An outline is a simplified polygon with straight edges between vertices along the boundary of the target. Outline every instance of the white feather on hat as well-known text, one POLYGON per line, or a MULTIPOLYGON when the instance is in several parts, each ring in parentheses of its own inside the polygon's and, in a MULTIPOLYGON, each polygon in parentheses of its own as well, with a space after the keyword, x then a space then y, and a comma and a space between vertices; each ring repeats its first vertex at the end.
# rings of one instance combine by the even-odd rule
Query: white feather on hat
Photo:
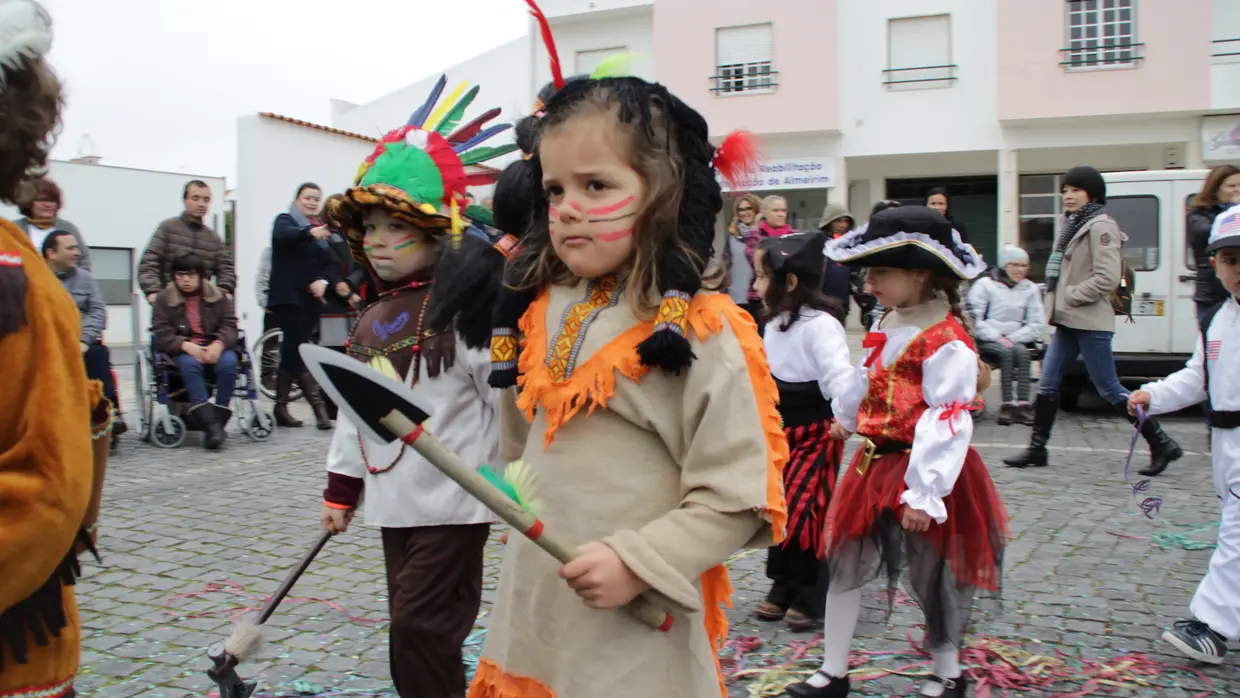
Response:
POLYGON ((0 88, 4 85, 7 75, 7 71, 20 69, 26 60, 35 60, 42 57, 50 50, 52 42, 51 19, 46 10, 35 0, 0 0, 0 88))

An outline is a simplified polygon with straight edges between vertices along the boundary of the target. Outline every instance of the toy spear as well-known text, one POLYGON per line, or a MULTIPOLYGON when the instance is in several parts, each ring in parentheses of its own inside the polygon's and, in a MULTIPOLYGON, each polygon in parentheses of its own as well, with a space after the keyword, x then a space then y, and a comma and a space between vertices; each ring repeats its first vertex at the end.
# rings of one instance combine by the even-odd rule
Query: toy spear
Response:
POLYGON ((250 659, 262 644, 261 627, 269 618, 332 535, 329 531, 323 530, 295 568, 289 573, 275 593, 270 596, 258 616, 247 615, 238 620, 231 635, 223 642, 214 644, 207 651, 214 666, 206 672, 219 688, 220 698, 250 698, 257 686, 257 682, 244 682, 236 672, 236 666, 250 659))
MULTIPOLYGON (((578 548, 548 532, 541 520, 446 447, 423 426, 432 413, 410 388, 363 363, 337 352, 311 344, 303 344, 299 351, 307 368, 362 435, 378 443, 388 444, 398 440, 408 445, 498 516, 537 545, 566 565, 580 555, 578 548)), ((629 614, 663 633, 671 629, 673 617, 644 596, 639 596, 624 607, 629 614)))

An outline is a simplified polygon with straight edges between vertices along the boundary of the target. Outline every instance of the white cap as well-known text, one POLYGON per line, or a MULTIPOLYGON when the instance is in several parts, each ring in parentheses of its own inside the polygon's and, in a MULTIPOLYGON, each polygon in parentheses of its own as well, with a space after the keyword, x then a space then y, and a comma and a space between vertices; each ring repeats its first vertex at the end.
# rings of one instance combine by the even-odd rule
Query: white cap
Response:
POLYGON ((1220 249, 1227 248, 1240 247, 1240 204, 1230 208, 1217 216, 1213 224, 1209 238, 1207 250, 1212 253, 1220 249))

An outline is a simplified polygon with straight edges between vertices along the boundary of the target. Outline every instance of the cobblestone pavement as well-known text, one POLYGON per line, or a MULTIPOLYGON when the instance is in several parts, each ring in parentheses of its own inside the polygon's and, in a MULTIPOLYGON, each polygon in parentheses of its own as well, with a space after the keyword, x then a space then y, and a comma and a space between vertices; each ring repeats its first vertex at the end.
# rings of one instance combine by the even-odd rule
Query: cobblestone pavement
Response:
MULTIPOLYGON (((90 564, 78 588, 85 628, 80 693, 101 696, 204 696, 212 686, 204 676, 206 647, 229 633, 229 610, 258 603, 230 592, 188 596, 214 585, 237 584, 236 593, 260 597, 273 591, 316 534, 324 454, 330 434, 307 427, 280 431, 260 445, 234 433, 222 453, 203 452, 195 434, 180 450, 164 451, 139 442, 131 431, 110 463, 100 541, 105 565, 90 564)), ((1192 415, 1172 419, 1167 426, 1190 453, 1154 483, 1154 493, 1165 498, 1160 522, 1142 518, 1121 475, 1130 429, 1111 415, 1087 413, 1065 415, 1055 433, 1054 467, 1025 471, 1003 468, 999 461, 1027 438, 1025 429, 980 422, 974 437, 1009 507, 1014 539, 1008 549, 1003 607, 975 615, 975 634, 1012 639, 1028 652, 1105 661, 1131 651, 1178 664, 1156 641, 1161 628, 1183 615, 1210 551, 1161 550, 1144 541, 1110 535, 1148 536, 1211 523, 1215 518, 1204 427, 1192 415)), ((267 648, 241 671, 260 679, 267 694, 287 694, 294 679, 341 690, 388 689, 384 580, 378 532, 360 527, 328 545, 266 630, 267 648)), ((789 643, 813 638, 752 621, 751 612, 766 590, 762 551, 753 551, 733 559, 732 578, 737 590, 732 637, 760 636, 758 652, 790 654, 789 643)), ((877 584, 866 591, 868 601, 859 630, 859 650, 909 650, 906 634, 919 622, 915 606, 899 605, 888 622, 877 584)), ((1188 696, 1206 686, 1189 672, 1167 672, 1151 678, 1153 686, 1115 695, 1188 696)), ((889 677, 863 683, 857 695, 912 695, 909 678, 889 677)), ((1240 677, 1230 665, 1204 671, 1217 694, 1240 694, 1240 677)), ((494 589, 503 547, 495 542, 487 550, 487 588, 494 589)), ((897 667, 917 660, 878 658, 873 666, 897 667)), ((749 695, 744 679, 731 685, 732 696, 749 695)), ((800 668, 813 669, 814 650, 800 668)), ((1057 690, 1080 690, 1066 683, 1057 690)))

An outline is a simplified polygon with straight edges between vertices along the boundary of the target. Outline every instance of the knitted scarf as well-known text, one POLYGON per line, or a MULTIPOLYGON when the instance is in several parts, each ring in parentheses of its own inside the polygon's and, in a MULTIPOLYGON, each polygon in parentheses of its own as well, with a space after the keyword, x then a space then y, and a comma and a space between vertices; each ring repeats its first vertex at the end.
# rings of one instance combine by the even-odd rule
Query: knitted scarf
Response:
POLYGON ((1089 202, 1074 213, 1067 215, 1054 248, 1048 259, 1045 270, 1046 292, 1055 292, 1061 272, 1064 253, 1068 245, 1085 224, 1098 215, 1102 215, 1105 211, 1103 206, 1095 202, 1089 202))

